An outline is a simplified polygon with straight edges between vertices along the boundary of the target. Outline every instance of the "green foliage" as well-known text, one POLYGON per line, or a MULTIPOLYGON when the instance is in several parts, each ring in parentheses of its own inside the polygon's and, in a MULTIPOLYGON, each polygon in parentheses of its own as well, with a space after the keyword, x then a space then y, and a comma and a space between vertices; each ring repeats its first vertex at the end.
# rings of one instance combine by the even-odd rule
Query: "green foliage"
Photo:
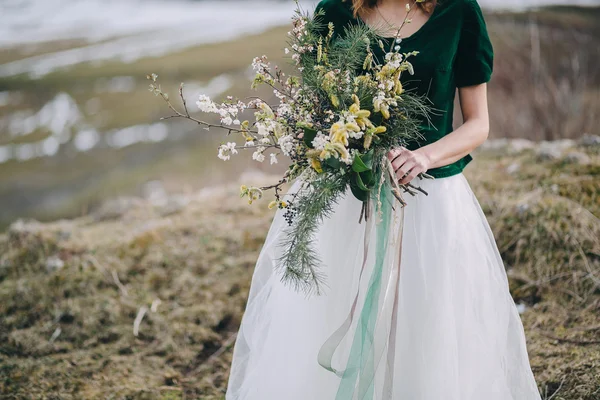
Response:
POLYGON ((297 289, 307 293, 320 293, 326 277, 320 272, 321 261, 318 255, 314 250, 314 236, 323 220, 332 214, 338 201, 347 189, 348 183, 348 176, 339 174, 321 175, 307 183, 299 189, 298 196, 306 200, 295 203, 296 216, 284 235, 284 240, 280 243, 284 250, 278 264, 283 271, 283 279, 297 289))

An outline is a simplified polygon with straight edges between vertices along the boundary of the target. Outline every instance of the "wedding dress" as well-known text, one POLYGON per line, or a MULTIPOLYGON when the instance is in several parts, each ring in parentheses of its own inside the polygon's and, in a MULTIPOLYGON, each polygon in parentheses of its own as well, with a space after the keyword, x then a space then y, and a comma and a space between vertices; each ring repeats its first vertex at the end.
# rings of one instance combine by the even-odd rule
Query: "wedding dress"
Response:
MULTIPOLYGON (((416 181, 429 195, 406 196, 407 205, 404 209, 396 203, 387 220, 379 222, 376 214, 360 224, 361 203, 348 191, 340 200, 333 214, 320 225, 314 246, 321 258, 327 286, 321 295, 309 297, 282 283, 277 261, 281 253, 280 243, 288 225, 281 209, 277 212, 257 261, 246 309, 236 343, 226 399, 231 400, 523 400, 539 400, 540 396, 529 364, 523 327, 517 310, 508 288, 507 276, 489 225, 464 175, 460 173, 446 178, 416 181), (388 222, 392 238, 384 244, 377 227, 388 222), (374 269, 376 265, 384 266, 379 272, 374 269), (380 287, 375 287, 376 278, 380 279, 380 287)), ((288 193, 298 190, 301 181, 296 181, 288 193)))

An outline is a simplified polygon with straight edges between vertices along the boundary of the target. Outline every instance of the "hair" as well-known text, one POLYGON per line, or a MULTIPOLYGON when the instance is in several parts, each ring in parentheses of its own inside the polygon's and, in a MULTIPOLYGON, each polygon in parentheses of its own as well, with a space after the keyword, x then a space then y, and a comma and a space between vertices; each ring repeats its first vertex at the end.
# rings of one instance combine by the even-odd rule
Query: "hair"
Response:
MULTIPOLYGON (((370 9, 376 6, 381 0, 351 0, 353 9, 354 17, 357 17, 360 11, 366 9, 370 9)), ((437 4, 437 0, 425 0, 421 2, 417 2, 417 6, 430 15, 432 13, 437 4)))

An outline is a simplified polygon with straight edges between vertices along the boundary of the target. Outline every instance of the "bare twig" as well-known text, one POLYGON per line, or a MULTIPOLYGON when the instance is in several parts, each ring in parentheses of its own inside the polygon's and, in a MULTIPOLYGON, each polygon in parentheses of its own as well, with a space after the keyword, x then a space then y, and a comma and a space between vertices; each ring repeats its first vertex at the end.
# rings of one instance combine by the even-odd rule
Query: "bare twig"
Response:
POLYGON ((123 295, 127 297, 128 296, 128 292, 127 289, 121 282, 116 271, 117 270, 111 270, 111 274, 115 283, 120 290, 123 295))
POLYGON ((540 334, 550 339, 562 342, 573 344, 582 345, 582 346, 600 344, 600 340, 582 340, 566 338, 561 338, 551 333, 545 331, 539 330, 540 334))
POLYGON ((235 342, 238 334, 234 333, 222 344, 220 348, 203 362, 194 369, 194 373, 203 369, 210 366, 226 352, 235 342))
POLYGON ((545 400, 552 400, 560 391, 561 390, 564 383, 566 379, 567 378, 563 378, 559 386, 550 397, 545 400))
POLYGON ((134 336, 138 337, 140 325, 144 317, 148 310, 149 309, 145 306, 140 307, 140 308, 134 321, 133 328, 133 332, 134 336))

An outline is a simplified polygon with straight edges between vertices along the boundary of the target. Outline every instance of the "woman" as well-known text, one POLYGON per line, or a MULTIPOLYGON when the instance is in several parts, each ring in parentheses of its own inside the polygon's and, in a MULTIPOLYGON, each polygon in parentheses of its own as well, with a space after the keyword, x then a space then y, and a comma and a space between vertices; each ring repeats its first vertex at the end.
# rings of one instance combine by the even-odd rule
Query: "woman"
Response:
POLYGON ((485 141, 488 134, 488 117, 486 85, 492 74, 493 54, 481 11, 476 0, 415 1, 411 0, 322 0, 317 7, 326 23, 334 22, 335 36, 341 35, 349 24, 366 24, 376 29, 386 48, 400 44, 402 52, 420 51, 412 60, 416 74, 404 76, 404 88, 427 96, 438 111, 422 128, 424 139, 388 153, 399 181, 409 183, 424 171, 436 179, 414 181, 429 194, 406 198, 399 279, 391 319, 382 317, 370 328, 359 324, 357 305, 363 304, 364 281, 372 264, 371 253, 364 245, 373 234, 357 221, 362 204, 349 193, 340 201, 334 214, 321 224, 316 243, 327 274, 329 287, 324 295, 308 298, 282 284, 275 268, 280 251, 278 245, 287 225, 281 211, 276 215, 258 260, 245 313, 236 344, 227 395, 227 400, 349 400, 356 399, 445 400, 539 400, 540 396, 529 364, 522 324, 509 292, 505 270, 488 223, 462 172, 471 159, 469 153, 485 141), (363 345, 367 336, 381 342, 381 330, 385 333, 385 351, 357 355, 368 361, 357 368, 352 359, 363 350, 377 347, 363 345), (457 87, 464 123, 453 131, 453 104, 457 87), (380 329, 389 321, 389 330, 380 329))

